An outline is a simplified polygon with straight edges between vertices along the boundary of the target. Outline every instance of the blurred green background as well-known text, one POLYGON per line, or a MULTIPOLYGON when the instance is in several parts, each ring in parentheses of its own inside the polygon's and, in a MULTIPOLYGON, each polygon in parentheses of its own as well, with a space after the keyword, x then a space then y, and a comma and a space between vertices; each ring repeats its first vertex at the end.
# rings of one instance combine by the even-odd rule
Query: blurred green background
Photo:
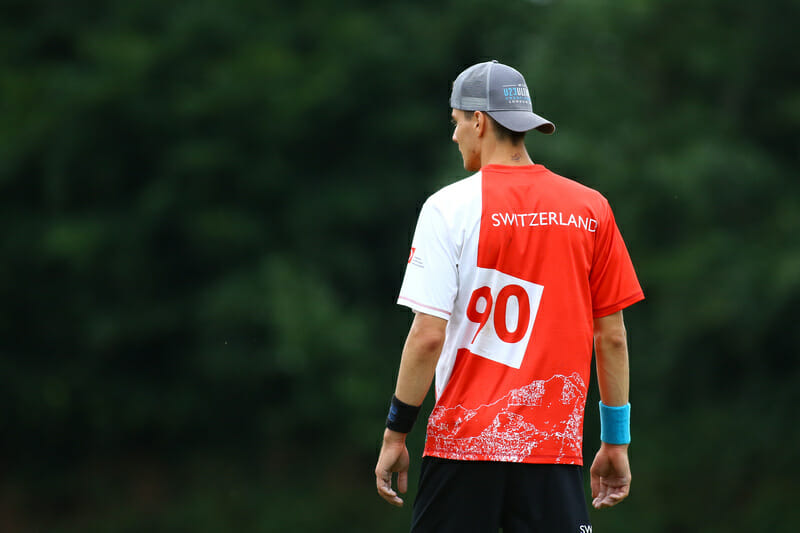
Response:
MULTIPOLYGON (((448 98, 453 78, 469 64, 495 58, 521 69, 535 94, 535 109, 558 125, 555 136, 529 135, 528 148, 535 160, 608 196, 648 297, 626 313, 631 345, 634 479, 631 498, 618 508, 592 514, 596 532, 794 532, 798 527, 800 320, 800 56, 795 31, 800 12, 798 1, 554 0, 365 2, 352 0, 264 1, 83 2, 3 0, 0 10, 0 445, 0 529, 4 532, 400 532, 408 529, 410 507, 394 510, 375 495, 373 469, 410 312, 395 305, 419 208, 430 192, 466 175, 450 133, 448 98)), ((594 394, 587 409, 585 456, 590 459, 599 444, 594 394)), ((413 499, 423 435, 420 424, 411 438, 413 499)))

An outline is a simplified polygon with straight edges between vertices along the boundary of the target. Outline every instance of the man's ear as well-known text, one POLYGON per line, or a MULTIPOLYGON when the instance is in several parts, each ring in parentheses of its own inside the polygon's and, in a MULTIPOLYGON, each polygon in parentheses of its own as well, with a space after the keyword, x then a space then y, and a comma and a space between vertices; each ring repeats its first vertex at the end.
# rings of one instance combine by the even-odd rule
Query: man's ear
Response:
POLYGON ((486 130, 487 126, 488 119, 485 113, 479 111, 475 111, 474 113, 476 132, 479 137, 483 136, 486 130))

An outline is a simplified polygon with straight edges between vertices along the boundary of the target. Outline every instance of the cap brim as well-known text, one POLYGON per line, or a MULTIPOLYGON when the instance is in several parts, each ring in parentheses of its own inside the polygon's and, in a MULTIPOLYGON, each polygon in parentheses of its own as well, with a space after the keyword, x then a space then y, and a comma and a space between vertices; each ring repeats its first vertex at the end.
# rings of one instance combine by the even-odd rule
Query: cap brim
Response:
POLYGON ((546 134, 552 134, 555 130, 554 124, 546 119, 534 113, 525 111, 512 110, 506 111, 491 111, 487 113, 500 124, 511 131, 518 132, 524 132, 535 129, 540 132, 546 134))

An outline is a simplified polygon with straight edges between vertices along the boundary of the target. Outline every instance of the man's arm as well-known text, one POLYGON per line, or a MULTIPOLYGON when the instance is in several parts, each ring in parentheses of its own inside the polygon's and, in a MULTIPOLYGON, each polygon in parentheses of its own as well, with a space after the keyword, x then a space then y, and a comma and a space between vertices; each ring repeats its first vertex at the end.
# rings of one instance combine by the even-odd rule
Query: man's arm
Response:
MULTIPOLYGON (((417 406, 422 404, 433 380, 436 366, 444 342, 447 320, 422 313, 416 313, 403 350, 395 393, 398 400, 408 405, 417 406)), ((378 494, 393 505, 402 506, 404 502, 392 488, 392 472, 398 472, 397 488, 400 493, 407 492, 409 461, 409 457, 406 445, 406 434, 387 429, 384 433, 383 442, 375 471, 378 494)))
MULTIPOLYGON (((629 398, 629 367, 626 332, 623 319, 622 311, 594 320, 594 337, 598 383, 601 399, 605 405, 614 407, 627 405, 629 398)), ((631 477, 627 444, 618 445, 601 442, 601 446, 590 469, 593 506, 599 509, 615 505, 627 497, 630 489, 631 477)))

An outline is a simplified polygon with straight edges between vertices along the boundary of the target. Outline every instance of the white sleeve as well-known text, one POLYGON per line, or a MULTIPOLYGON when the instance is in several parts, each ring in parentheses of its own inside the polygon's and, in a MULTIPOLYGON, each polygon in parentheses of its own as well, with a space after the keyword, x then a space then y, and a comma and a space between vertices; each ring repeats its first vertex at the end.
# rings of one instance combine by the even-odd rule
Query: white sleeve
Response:
POLYGON ((428 199, 422 208, 413 239, 407 267, 397 304, 409 307, 413 310, 449 320, 453 309, 458 287, 458 260, 459 254, 446 218, 436 203, 428 199))

